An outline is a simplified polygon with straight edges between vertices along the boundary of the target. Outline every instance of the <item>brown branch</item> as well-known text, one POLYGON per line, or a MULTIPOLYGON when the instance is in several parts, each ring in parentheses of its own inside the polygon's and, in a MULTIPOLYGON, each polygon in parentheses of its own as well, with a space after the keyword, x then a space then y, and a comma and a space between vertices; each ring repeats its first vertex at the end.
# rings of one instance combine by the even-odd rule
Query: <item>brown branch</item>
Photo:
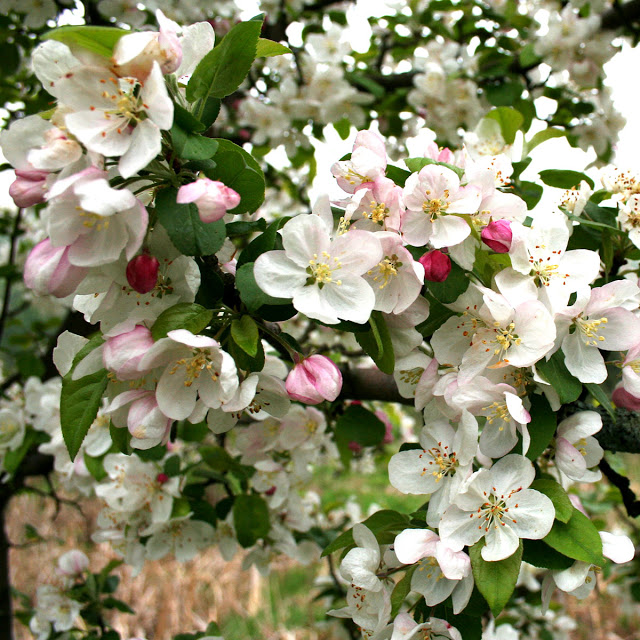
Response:
POLYGON ((620 490, 621 496, 628 515, 631 517, 636 517, 640 515, 640 502, 636 497, 635 493, 630 489, 630 480, 624 476, 618 473, 611 467, 604 457, 599 463, 599 467, 607 479, 620 490))
POLYGON ((342 365, 343 385, 339 399, 362 400, 377 400, 387 402, 394 402, 413 406, 413 398, 403 398, 399 393, 393 376, 385 374, 376 368, 350 368, 342 365))

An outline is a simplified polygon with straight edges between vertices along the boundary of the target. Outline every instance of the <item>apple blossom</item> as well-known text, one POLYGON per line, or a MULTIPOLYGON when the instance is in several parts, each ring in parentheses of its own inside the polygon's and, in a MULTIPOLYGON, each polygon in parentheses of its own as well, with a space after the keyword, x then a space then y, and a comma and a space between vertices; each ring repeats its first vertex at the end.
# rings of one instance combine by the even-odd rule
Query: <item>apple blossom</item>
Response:
POLYGON ((444 282, 448 277, 452 268, 452 264, 450 259, 447 254, 436 249, 426 253, 420 257, 419 262, 424 268, 426 280, 432 282, 444 282))
POLYGON ((492 221, 481 231, 481 239, 489 248, 498 253, 506 253, 510 251, 512 238, 511 223, 507 220, 502 219, 492 221))
POLYGON ((127 265, 126 270, 127 281, 133 290, 139 293, 144 294, 148 293, 154 289, 157 283, 160 263, 157 258, 148 254, 144 253, 131 259, 127 265))
POLYGON ((9 194, 17 207, 30 207, 45 202, 47 186, 46 182, 50 172, 37 170, 25 170, 15 169, 16 179, 9 187, 9 194))
POLYGON ((322 355, 316 354, 302 359, 297 363, 289 374, 286 381, 286 390, 291 398, 308 404, 317 404, 325 400, 334 401, 338 396, 342 387, 342 374, 333 361, 322 355))
POLYGON ((601 478, 601 472, 596 468, 603 455, 602 447, 593 436, 602 429, 602 419, 599 413, 592 411, 580 411, 561 421, 557 428, 555 444, 556 448, 555 461, 559 471, 572 480, 583 482, 598 482, 601 478))
POLYGON ((361 131, 357 134, 350 160, 335 163, 331 168, 331 172, 337 179, 338 185, 346 192, 353 193, 363 184, 373 182, 384 175, 387 163, 387 158, 384 140, 379 134, 373 131, 361 131))

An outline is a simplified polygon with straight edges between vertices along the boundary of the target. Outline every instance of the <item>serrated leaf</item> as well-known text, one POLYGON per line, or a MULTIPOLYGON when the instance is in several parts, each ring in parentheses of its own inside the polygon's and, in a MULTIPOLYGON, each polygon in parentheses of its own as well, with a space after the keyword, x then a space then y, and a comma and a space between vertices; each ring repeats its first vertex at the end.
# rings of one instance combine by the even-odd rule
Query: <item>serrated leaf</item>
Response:
POLYGON ((541 478, 534 481, 530 488, 539 491, 548 497, 552 502, 555 509, 555 518, 563 523, 567 523, 572 516, 574 507, 566 492, 559 483, 551 479, 541 478))
POLYGON ((168 332, 177 329, 185 329, 196 335, 207 326, 211 320, 213 315, 213 311, 194 303, 179 303, 163 311, 154 323, 151 329, 151 334, 154 340, 157 341, 167 336, 168 332))
POLYGON ((293 52, 287 47, 279 43, 263 38, 259 38, 257 44, 255 58, 264 57, 270 57, 282 55, 293 52))
POLYGON ((551 530, 543 540, 548 545, 567 557, 597 565, 602 566, 604 562, 602 551, 602 542, 597 529, 589 519, 578 510, 574 508, 572 517, 565 523, 556 520, 551 530))
POLYGON ((156 197, 155 208, 159 221, 168 233, 172 244, 185 255, 192 256, 212 255, 222 247, 226 236, 225 223, 222 219, 213 222, 205 223, 201 221, 196 204, 191 203, 187 204, 178 204, 176 200, 177 190, 172 187, 161 190, 156 197))
POLYGON ((489 605, 494 616, 498 615, 508 602, 515 588, 520 569, 523 551, 522 539, 520 540, 518 550, 511 556, 503 560, 490 562, 484 560, 481 555, 482 549, 485 545, 485 540, 481 539, 478 543, 474 544, 469 551, 473 576, 478 589, 489 605))
POLYGON ((255 494, 245 495, 237 495, 233 505, 233 511, 234 525, 239 544, 246 548, 253 546, 258 540, 267 536, 271 527, 268 506, 264 499, 260 496, 255 494))
POLYGON ((42 40, 55 40, 63 43, 72 48, 77 46, 97 54, 102 57, 107 58, 111 58, 115 46, 121 37, 132 32, 111 27, 91 26, 63 26, 46 33, 42 36, 42 40))
POLYGON ((245 315, 238 319, 233 320, 231 326, 231 335, 236 344, 250 356, 256 357, 258 349, 259 333, 258 328, 254 320, 249 315, 245 315))
POLYGON ((257 46, 262 26, 261 22, 252 20, 235 25, 215 47, 203 57, 192 74, 186 89, 186 96, 188 101, 205 100, 210 97, 223 98, 234 92, 240 85, 248 73, 257 53, 257 46))
POLYGON ((103 369, 94 373, 76 380, 71 379, 73 368, 62 380, 62 387, 60 401, 60 420, 63 437, 71 460, 74 460, 88 431, 96 417, 101 404, 108 381, 107 371, 103 369))

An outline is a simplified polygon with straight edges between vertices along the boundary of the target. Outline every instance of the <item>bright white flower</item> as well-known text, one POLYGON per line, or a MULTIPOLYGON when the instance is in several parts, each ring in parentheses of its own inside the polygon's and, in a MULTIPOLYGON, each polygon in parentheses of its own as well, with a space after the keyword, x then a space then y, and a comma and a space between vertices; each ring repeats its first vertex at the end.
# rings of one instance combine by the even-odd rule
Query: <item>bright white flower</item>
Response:
POLYGON ((461 186, 459 177, 453 170, 437 165, 426 165, 417 173, 412 174, 406 181, 403 198, 406 209, 402 219, 402 234, 407 243, 416 246, 424 246, 429 242, 435 249, 459 244, 470 234, 471 229, 466 220, 454 214, 471 214, 477 211, 482 199, 480 190, 474 186, 461 186))
MULTIPOLYGON (((331 172, 336 178, 339 186, 348 193, 354 193, 363 183, 372 183, 377 179, 384 176, 387 164, 387 158, 384 140, 379 134, 373 131, 360 131, 356 137, 350 160, 335 163, 331 168, 331 172)), ((326 93, 321 99, 326 99, 326 93)))
POLYGON ((350 582, 352 586, 373 592, 382 591, 383 584, 376 574, 379 568, 381 557, 379 544, 371 531, 364 524, 356 524, 353 528, 353 537, 357 546, 349 551, 341 562, 340 571, 343 578, 350 582))
POLYGON ((148 559, 155 560, 162 558, 172 551, 178 562, 185 562, 192 559, 198 552, 212 544, 215 531, 213 527, 206 522, 193 519, 188 515, 180 518, 174 518, 168 521, 154 523, 139 533, 143 536, 150 536, 146 546, 146 554, 148 559))
POLYGON ((368 320, 375 304, 375 293, 362 276, 380 262, 382 255, 380 244, 374 234, 364 231, 351 231, 331 241, 327 227, 319 217, 314 215, 300 215, 289 221, 281 231, 284 250, 264 253, 256 259, 254 272, 257 284, 268 294, 277 297, 291 298, 295 308, 309 317, 330 324, 335 324, 341 319, 364 323, 368 320))
POLYGON ((431 423, 423 428, 420 434, 420 443, 423 449, 411 449, 394 454, 389 463, 389 475, 390 483, 401 492, 416 495, 431 495, 427 515, 427 525, 438 526, 443 513, 460 490, 464 480, 468 477, 471 471, 471 464, 477 448, 477 421, 467 412, 463 412, 457 431, 444 420, 431 423))
POLYGON ((440 536, 452 550, 460 550, 466 545, 471 546, 484 537, 486 543, 481 553, 485 561, 496 561, 509 557, 517 550, 520 538, 543 539, 552 527, 555 516, 555 510, 550 499, 542 493, 528 488, 535 478, 535 471, 531 462, 523 456, 511 454, 501 459, 490 469, 482 469, 474 473, 468 480, 463 491, 453 498, 453 504, 445 512, 440 523, 440 536))
POLYGON ((106 69, 98 67, 79 67, 67 73, 57 84, 58 96, 75 111, 65 116, 65 122, 70 132, 74 135, 90 150, 108 157, 120 157, 118 168, 122 177, 129 178, 142 169, 157 156, 161 149, 161 130, 171 129, 173 121, 173 104, 167 92, 160 66, 154 62, 149 76, 142 82, 133 77, 119 78, 112 76, 106 69))

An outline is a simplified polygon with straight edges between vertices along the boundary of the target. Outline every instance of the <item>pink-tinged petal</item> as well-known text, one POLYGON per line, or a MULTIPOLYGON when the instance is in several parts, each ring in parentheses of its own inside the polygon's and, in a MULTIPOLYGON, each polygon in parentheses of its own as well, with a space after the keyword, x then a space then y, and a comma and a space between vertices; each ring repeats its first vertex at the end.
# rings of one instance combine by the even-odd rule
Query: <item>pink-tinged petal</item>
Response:
MULTIPOLYGON (((607 350, 625 350, 635 345, 640 339, 640 318, 636 317, 632 312, 620 307, 608 310, 605 314, 607 322, 598 328, 598 334, 606 339, 597 347, 607 350)), ((590 315, 589 320, 595 319, 590 315)))
POLYGON ((49 174, 47 171, 29 171, 16 169, 16 178, 9 188, 9 194, 17 207, 26 208, 45 202, 46 186, 46 180, 49 174))
POLYGON ((126 268, 126 275, 127 281, 131 288, 137 292, 143 294, 148 293, 154 289, 157 283, 160 262, 155 257, 148 254, 141 254, 130 260, 126 268))
POLYGON ((525 409, 521 398, 514 394, 508 392, 504 394, 506 404, 510 414, 517 423, 524 424, 528 424, 531 420, 531 416, 527 410, 525 409))
POLYGON ((404 564, 414 564, 422 558, 436 555, 437 544, 440 540, 439 536, 431 530, 411 529, 406 529, 396 536, 394 543, 394 550, 399 560, 404 564))
POLYGON ((441 541, 437 546, 435 555, 441 569, 446 578, 453 580, 459 580, 467 576, 471 573, 471 565, 469 556, 465 553, 461 551, 456 552, 452 550, 441 541))
POLYGON ((447 211, 452 214, 469 214, 477 212, 482 200, 482 192, 478 187, 470 185, 470 186, 461 187, 451 201, 447 211))
POLYGON ((421 211, 408 210, 402 215, 401 232, 406 242, 411 245, 420 247, 426 245, 430 238, 433 232, 433 224, 429 218, 421 211))
POLYGON ((582 478, 587 468, 584 458, 578 449, 575 448, 569 441, 562 437, 556 438, 556 462, 561 471, 571 478, 576 480, 582 478))
MULTIPOLYGON (((379 241, 373 233, 366 231, 352 230, 334 240, 331 246, 330 252, 332 260, 338 258, 341 268, 359 276, 375 266, 383 258, 382 248, 379 241)), ((338 275, 342 272, 338 271, 338 275)))
POLYGON ((558 426, 557 432, 558 436, 565 438, 570 442, 576 442, 582 438, 593 435, 601 430, 602 426, 602 418, 599 413, 592 411, 579 411, 562 421, 558 426))
POLYGON ((612 393, 612 400, 616 406, 627 409, 631 411, 640 411, 640 397, 633 395, 627 391, 621 386, 617 386, 612 393))
POLYGON ((126 391, 118 395, 110 402, 106 411, 108 413, 113 413, 130 403, 153 392, 142 389, 133 389, 135 390, 126 391))
POLYGON ((131 380, 140 378, 143 373, 138 367, 141 359, 155 343, 148 328, 138 325, 132 331, 108 338, 104 345, 103 352, 104 367, 114 372, 119 380, 131 380))
POLYGON ((130 210, 122 212, 120 216, 126 225, 129 234, 129 238, 125 247, 125 256, 129 261, 140 250, 148 229, 148 213, 146 209, 139 200, 134 205, 130 210))
POLYGON ((204 179, 200 179, 185 185, 182 185, 179 189, 176 198, 176 202, 180 204, 193 203, 205 194, 207 190, 207 184, 204 179))
MULTIPOLYGON (((168 439, 170 428, 172 421, 160 411, 156 400, 152 392, 134 401, 129 411, 127 423, 128 429, 132 436, 137 439, 144 440, 149 440, 158 444, 168 439)), ((137 448, 149 448, 156 445, 147 442, 148 446, 137 448)))
POLYGON ((115 262, 119 257, 128 240, 125 225, 112 219, 108 226, 103 222, 97 222, 95 230, 80 236, 69 248, 69 261, 76 266, 85 267, 100 266, 115 262))
POLYGON ((329 359, 320 355, 312 355, 296 365, 287 378, 286 385, 286 391, 292 399, 312 404, 316 404, 324 400, 334 401, 338 396, 342 387, 342 374, 336 365, 329 359))

